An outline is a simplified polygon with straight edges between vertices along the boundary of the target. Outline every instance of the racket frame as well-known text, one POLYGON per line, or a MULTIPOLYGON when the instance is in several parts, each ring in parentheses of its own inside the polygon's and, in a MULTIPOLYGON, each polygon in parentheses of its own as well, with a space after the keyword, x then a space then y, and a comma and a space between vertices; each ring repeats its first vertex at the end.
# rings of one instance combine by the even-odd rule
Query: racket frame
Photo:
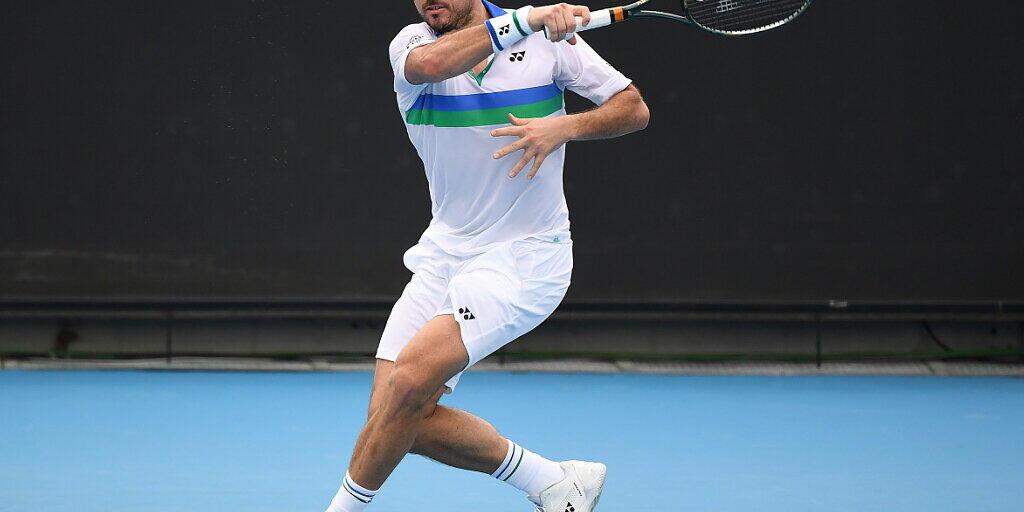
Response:
POLYGON ((666 19, 687 24, 713 34, 729 37, 743 36, 766 31, 785 25, 801 15, 811 4, 814 0, 807 0, 800 9, 788 17, 772 24, 757 28, 739 31, 722 31, 707 27, 694 20, 683 2, 679 2, 683 5, 683 14, 679 14, 657 11, 643 10, 639 8, 651 0, 639 0, 631 4, 619 7, 608 8, 611 14, 611 24, 634 18, 642 17, 666 19))

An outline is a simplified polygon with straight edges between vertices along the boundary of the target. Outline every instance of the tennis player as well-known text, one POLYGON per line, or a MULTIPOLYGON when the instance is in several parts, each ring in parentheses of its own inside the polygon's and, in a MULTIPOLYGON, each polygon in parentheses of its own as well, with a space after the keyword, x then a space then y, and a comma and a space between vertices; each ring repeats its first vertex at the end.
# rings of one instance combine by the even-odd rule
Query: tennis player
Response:
MULTIPOLYGON (((368 419, 358 439, 347 472, 327 512, 362 512, 406 453, 416 453, 457 468, 486 473, 523 491, 544 512, 591 512, 601 494, 607 470, 603 464, 579 461, 553 462, 502 437, 492 425, 468 412, 436 404, 442 395, 453 390, 464 370, 538 325, 554 311, 569 287, 572 262, 568 212, 563 192, 564 144, 569 141, 611 138, 645 128, 650 114, 637 89, 578 36, 564 41, 576 28, 575 15, 589 22, 588 7, 563 4, 507 11, 483 0, 413 0, 424 22, 404 27, 389 45, 397 102, 409 136, 424 164, 434 217, 416 245, 404 254, 404 263, 414 274, 390 315, 379 346, 368 419), (586 112, 566 116, 562 97, 566 88, 600 105, 586 112)), ((537 420, 555 428, 581 428, 583 422, 560 415, 557 401, 575 399, 553 391, 548 404, 538 403, 537 420)))

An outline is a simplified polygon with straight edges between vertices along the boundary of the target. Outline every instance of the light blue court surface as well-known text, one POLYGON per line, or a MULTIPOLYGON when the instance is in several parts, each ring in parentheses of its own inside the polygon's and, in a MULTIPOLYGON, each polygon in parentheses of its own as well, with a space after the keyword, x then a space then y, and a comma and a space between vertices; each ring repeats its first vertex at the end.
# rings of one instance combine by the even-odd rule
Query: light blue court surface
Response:
MULTIPOLYGON (((505 434, 531 449, 555 459, 584 458, 605 461, 611 469, 599 512, 726 511, 745 512, 1024 511, 1024 380, 1001 378, 856 377, 732 377, 478 373, 466 375, 447 404, 462 407, 489 419, 505 434)), ((363 417, 371 376, 367 373, 329 374, 0 371, 0 511, 158 511, 321 512, 337 488, 363 417)), ((410 455, 384 487, 369 511, 478 512, 531 511, 532 507, 515 490, 484 475, 461 472, 410 455)))

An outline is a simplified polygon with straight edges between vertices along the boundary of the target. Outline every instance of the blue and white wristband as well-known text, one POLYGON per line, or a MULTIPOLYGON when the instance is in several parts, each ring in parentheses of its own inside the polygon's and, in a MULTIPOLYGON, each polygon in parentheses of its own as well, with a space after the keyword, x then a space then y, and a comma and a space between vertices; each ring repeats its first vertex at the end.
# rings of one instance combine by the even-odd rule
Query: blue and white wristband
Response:
POLYGON ((532 6, 524 6, 514 11, 485 21, 491 40, 494 53, 499 53, 534 32, 529 26, 528 17, 532 6))

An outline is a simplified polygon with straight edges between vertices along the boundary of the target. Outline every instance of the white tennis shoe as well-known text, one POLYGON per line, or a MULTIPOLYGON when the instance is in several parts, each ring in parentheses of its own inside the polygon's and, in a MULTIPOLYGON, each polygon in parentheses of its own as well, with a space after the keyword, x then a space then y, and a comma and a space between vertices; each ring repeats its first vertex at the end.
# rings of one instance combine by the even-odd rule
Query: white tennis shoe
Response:
POLYGON ((604 464, 591 462, 573 460, 559 463, 565 474, 564 479, 541 492, 539 496, 529 496, 530 500, 537 505, 536 512, 592 512, 598 503, 605 481, 607 468, 604 464))

